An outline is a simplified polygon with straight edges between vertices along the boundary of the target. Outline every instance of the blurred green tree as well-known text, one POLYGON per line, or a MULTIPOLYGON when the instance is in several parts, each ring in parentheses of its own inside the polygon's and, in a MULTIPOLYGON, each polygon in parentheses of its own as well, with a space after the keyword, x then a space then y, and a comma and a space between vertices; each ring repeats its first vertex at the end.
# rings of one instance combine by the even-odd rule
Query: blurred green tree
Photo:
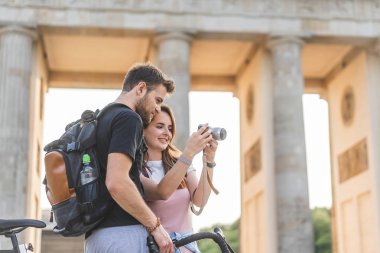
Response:
MULTIPOLYGON (((332 253, 331 227, 331 214, 330 209, 326 208, 314 208, 312 211, 312 219, 314 230, 314 235, 315 253, 332 253)), ((199 231, 205 232, 206 231, 213 231, 213 227, 220 227, 223 231, 227 241, 236 253, 240 253, 240 218, 230 225, 216 224, 210 227, 203 228, 199 231)), ((206 239, 198 241, 198 247, 202 253, 219 253, 220 251, 219 247, 213 240, 209 239, 206 239)))
MULTIPOLYGON (((201 232, 209 232, 213 231, 213 228, 217 227, 221 228, 225 236, 227 241, 234 251, 236 253, 240 253, 240 235, 239 237, 240 229, 240 219, 237 220, 231 224, 227 225, 217 224, 213 225, 213 226, 200 229, 201 232)), ((197 242, 199 248, 202 253, 220 253, 220 250, 217 244, 211 239, 205 239, 197 242)))
POLYGON ((315 253, 331 253, 332 251, 331 228, 331 214, 329 209, 325 208, 314 208, 312 211, 312 219, 314 230, 315 253))

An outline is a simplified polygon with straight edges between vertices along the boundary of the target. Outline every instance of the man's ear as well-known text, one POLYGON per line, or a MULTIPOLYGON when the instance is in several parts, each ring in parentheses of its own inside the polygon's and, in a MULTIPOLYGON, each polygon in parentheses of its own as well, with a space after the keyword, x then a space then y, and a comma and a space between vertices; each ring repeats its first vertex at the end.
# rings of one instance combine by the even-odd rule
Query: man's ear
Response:
POLYGON ((136 89, 137 95, 141 95, 144 96, 146 91, 147 91, 147 86, 145 82, 139 82, 136 87, 136 89))

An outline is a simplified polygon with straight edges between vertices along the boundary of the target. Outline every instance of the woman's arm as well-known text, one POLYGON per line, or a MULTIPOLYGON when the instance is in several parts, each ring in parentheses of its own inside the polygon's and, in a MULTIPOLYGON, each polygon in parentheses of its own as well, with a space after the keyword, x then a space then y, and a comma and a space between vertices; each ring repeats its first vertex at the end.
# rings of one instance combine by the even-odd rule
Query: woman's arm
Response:
POLYGON ((154 200, 165 200, 169 198, 174 192, 178 187, 182 180, 185 176, 189 166, 181 161, 177 161, 171 169, 167 173, 162 180, 158 183, 151 179, 144 176, 144 175, 140 174, 140 180, 143 185, 144 189, 144 198, 151 201, 154 200))
MULTIPOLYGON (((181 182, 185 176, 189 167, 189 165, 179 160, 178 160, 159 183, 154 182, 154 181, 140 174, 140 179, 144 187, 144 198, 147 200, 165 200, 169 198, 174 192, 178 187, 181 182)), ((212 141, 212 137, 210 131, 205 131, 207 126, 201 128, 197 131, 192 134, 188 140, 185 148, 182 154, 187 160, 191 161, 195 155, 206 148, 208 142, 212 141)))
MULTIPOLYGON (((211 192, 211 188, 207 180, 207 173, 202 173, 200 178, 198 182, 198 180, 195 171, 191 171, 193 172, 188 173, 186 180, 187 185, 189 189, 192 198, 193 204, 199 207, 206 204, 211 192)), ((218 142, 213 139, 205 149, 203 160, 205 158, 207 163, 213 163, 215 158, 215 154, 218 144, 218 142)), ((213 177, 213 168, 206 167, 207 172, 211 181, 213 177)))

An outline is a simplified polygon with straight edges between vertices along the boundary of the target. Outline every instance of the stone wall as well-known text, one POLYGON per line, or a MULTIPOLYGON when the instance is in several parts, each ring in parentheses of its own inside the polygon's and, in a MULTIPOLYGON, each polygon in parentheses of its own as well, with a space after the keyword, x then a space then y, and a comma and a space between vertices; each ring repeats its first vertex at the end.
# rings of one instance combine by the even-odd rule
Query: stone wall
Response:
POLYGON ((43 230, 42 234, 41 249, 41 253, 61 253, 65 252, 70 253, 83 253, 84 251, 84 236, 78 237, 63 237, 54 233, 52 230, 43 230))

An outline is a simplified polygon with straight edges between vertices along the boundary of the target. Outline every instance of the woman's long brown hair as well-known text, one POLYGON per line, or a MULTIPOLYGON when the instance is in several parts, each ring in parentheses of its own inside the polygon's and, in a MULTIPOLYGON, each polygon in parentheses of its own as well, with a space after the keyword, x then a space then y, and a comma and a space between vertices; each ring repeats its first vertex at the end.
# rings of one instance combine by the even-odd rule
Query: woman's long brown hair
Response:
MULTIPOLYGON (((161 108, 161 112, 164 112, 168 114, 172 122, 172 127, 170 131, 172 135, 172 139, 170 140, 168 145, 166 149, 162 151, 162 161, 165 175, 171 168, 172 168, 177 161, 179 156, 181 153, 179 149, 173 144, 172 145, 172 140, 174 139, 176 131, 176 125, 174 115, 170 107, 162 103, 161 108)), ((148 151, 145 151, 144 156, 144 161, 143 170, 146 169, 150 169, 147 165, 147 161, 149 160, 148 151)), ((181 189, 186 188, 186 183, 184 178, 181 182, 177 189, 181 189)))

